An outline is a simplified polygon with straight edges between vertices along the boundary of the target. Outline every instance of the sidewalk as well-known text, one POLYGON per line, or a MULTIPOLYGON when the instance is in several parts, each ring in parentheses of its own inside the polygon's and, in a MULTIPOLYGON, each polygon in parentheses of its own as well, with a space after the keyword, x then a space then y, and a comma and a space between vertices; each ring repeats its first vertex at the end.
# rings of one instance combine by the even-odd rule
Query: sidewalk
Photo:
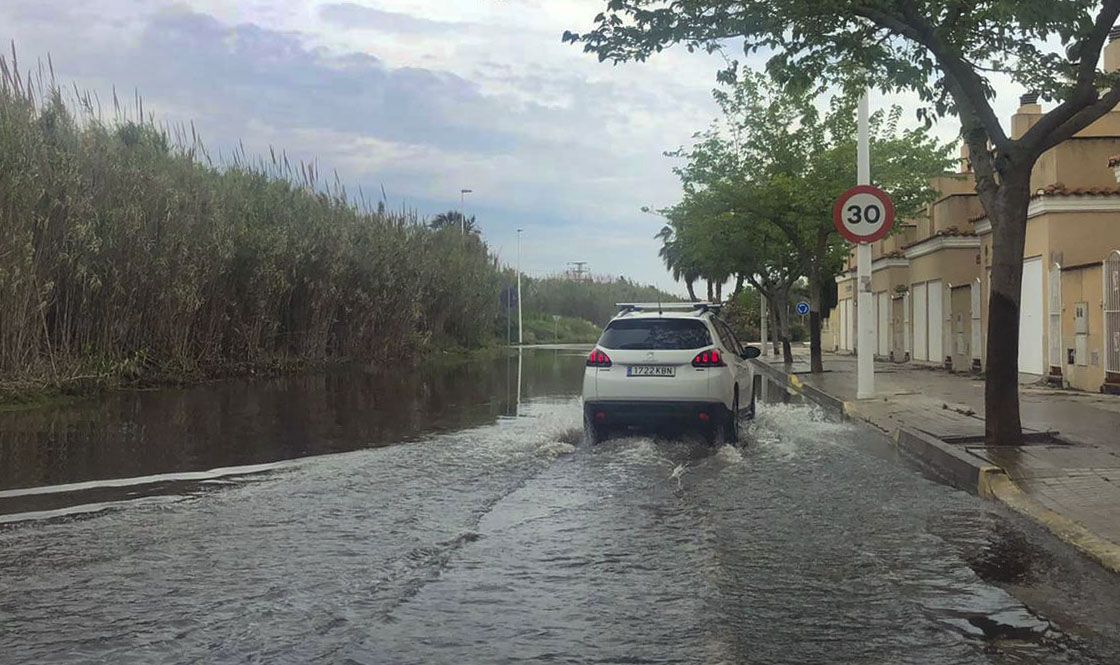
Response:
POLYGON ((797 349, 791 375, 779 359, 767 358, 766 374, 788 381, 792 389, 844 412, 847 416, 864 420, 893 437, 900 446, 952 483, 984 496, 992 496, 1047 526, 1050 530, 1115 572, 1120 572, 1120 397, 1072 392, 1028 384, 1020 385, 1021 416, 1029 442, 1022 446, 984 446, 983 380, 907 364, 876 362, 876 398, 856 400, 856 357, 825 354, 825 374, 810 375, 806 349, 797 349))

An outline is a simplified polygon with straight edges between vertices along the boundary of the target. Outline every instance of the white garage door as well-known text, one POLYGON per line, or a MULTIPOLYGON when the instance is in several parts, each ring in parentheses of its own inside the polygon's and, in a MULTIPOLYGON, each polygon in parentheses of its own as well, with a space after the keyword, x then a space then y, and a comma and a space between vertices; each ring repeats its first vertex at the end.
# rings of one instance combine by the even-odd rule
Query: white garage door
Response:
POLYGON ((1019 344, 1019 371, 1024 373, 1039 374, 1044 373, 1044 351, 1043 274, 1041 258, 1024 261, 1021 294, 1020 329, 1019 344))
POLYGON ((944 359, 943 349, 944 319, 943 301, 944 297, 944 290, 941 280, 929 281, 927 298, 928 304, 928 360, 941 363, 944 359))
POLYGON ((972 358, 975 360, 981 360, 982 339, 981 334, 981 291, 980 279, 978 278, 972 283, 971 290, 971 342, 972 358))
POLYGON ((914 334, 913 353, 914 360, 928 361, 927 348, 927 285, 923 283, 914 285, 912 289, 912 297, 913 311, 912 326, 914 334))
POLYGON ((888 356, 890 352, 890 300, 886 292, 881 292, 878 296, 878 354, 881 356, 888 356))

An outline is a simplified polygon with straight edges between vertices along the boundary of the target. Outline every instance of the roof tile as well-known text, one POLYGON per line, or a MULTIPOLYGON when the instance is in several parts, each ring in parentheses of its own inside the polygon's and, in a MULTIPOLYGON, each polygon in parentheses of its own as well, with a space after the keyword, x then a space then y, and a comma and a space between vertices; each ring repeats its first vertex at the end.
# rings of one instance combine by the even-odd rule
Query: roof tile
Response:
POLYGON ((902 249, 908 249, 915 246, 937 237, 975 237, 977 234, 972 230, 962 230, 955 226, 952 226, 938 231, 930 236, 905 245, 902 249))

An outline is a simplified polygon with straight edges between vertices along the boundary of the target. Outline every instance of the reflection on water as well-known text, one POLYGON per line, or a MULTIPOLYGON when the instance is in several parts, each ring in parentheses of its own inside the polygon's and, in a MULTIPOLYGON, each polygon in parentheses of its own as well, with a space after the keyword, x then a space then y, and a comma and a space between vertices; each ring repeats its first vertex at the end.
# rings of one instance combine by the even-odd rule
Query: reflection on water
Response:
MULTIPOLYGON (((56 408, 0 414, 0 490, 250 465, 413 440, 429 433, 451 431, 490 423, 503 416, 516 416, 520 400, 576 393, 583 370, 583 353, 578 350, 536 350, 447 365, 433 365, 409 370, 392 368, 377 370, 348 369, 276 379, 227 381, 180 389, 110 394, 92 401, 56 408)), ((8 508, 0 499, 0 514, 8 508)))
MULTIPOLYGON (((1115 663, 1115 641, 1095 641, 1112 629, 1120 595, 1113 579, 1074 578, 1072 591, 1044 586, 1056 563, 1023 546, 1022 535, 988 504, 883 460, 887 440, 805 405, 783 404, 782 390, 769 386, 755 422, 744 428, 745 447, 713 449, 694 437, 628 436, 593 447, 582 442, 579 390, 583 353, 539 350, 450 368, 389 376, 350 371, 274 381, 242 382, 111 398, 93 405, 50 413, 9 415, 3 419, 4 461, 15 460, 41 484, 116 477, 75 493, 91 515, 58 517, 57 484, 1 499, 24 510, 53 507, 55 517, 0 525, 0 661, 7 663, 73 662, 150 663, 230 662, 443 664, 478 663, 883 663, 984 664, 1115 663), (1091 629, 1035 611, 993 581, 1038 586, 1037 595, 1074 594, 1081 614, 1097 618, 1091 629), (160 474, 141 494, 128 476, 160 474), (200 471, 246 462, 262 466, 200 471), (1002 581, 997 575, 1011 562, 1017 569, 1002 581), (416 445, 377 446, 417 438, 416 445)), ((22 479, 4 468, 10 485, 22 479)))

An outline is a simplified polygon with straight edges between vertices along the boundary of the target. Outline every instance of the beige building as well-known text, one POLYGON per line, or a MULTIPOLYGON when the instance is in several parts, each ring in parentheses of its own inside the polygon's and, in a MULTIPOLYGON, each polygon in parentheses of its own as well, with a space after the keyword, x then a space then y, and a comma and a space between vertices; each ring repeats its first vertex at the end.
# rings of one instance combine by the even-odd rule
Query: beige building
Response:
MULTIPOLYGON (((1120 391, 1120 187, 1120 156, 1109 158, 1120 153, 1120 112, 1113 112, 1041 157, 1032 175, 1032 198, 1028 213, 1026 245, 1024 250, 1019 363, 1021 372, 1037 375, 1076 389, 1120 391)), ((940 194, 922 217, 902 223, 893 235, 873 245, 872 288, 878 335, 877 356, 968 371, 980 370, 986 358, 987 311, 992 250, 991 227, 974 192, 972 176, 963 167, 961 173, 936 178, 933 185, 940 194)), ((856 321, 854 251, 845 272, 837 277, 838 302, 829 319, 834 351, 854 352, 856 321)), ((1012 119, 1012 137, 1019 137, 1043 115, 1033 96, 1024 96, 1022 105, 1012 119)), ((1118 60, 1120 43, 1112 42, 1106 56, 1118 60)))
MULTIPOLYGON (((1100 391, 1106 382, 1106 371, 1120 374, 1117 355, 1120 348, 1120 335, 1114 323, 1106 328, 1105 317, 1115 309, 1118 298, 1113 297, 1106 310, 1106 285, 1113 291, 1120 287, 1120 275, 1105 283, 1120 267, 1116 252, 1120 247, 1120 191, 1112 188, 1094 187, 1071 189, 1055 184, 1038 190, 1029 206, 1020 304, 1019 368, 1022 373, 1044 375, 1067 386, 1083 390, 1100 391)), ((981 242, 982 264, 982 331, 987 332, 987 302, 990 291, 991 251, 992 237, 990 223, 982 217, 976 226, 981 242)))
POLYGON ((961 173, 935 179, 932 186, 942 194, 928 208, 926 217, 918 225, 917 239, 905 247, 905 254, 910 266, 907 315, 910 322, 911 359, 916 362, 946 367, 958 371, 970 371, 979 365, 979 343, 973 332, 979 333, 979 325, 972 325, 979 316, 980 239, 976 236, 971 221, 982 210, 971 174, 961 173))
MULTIPOLYGON (((1106 264, 1120 247, 1120 194, 1109 156, 1120 151, 1120 112, 1113 111, 1080 133, 1043 155, 1032 174, 1032 198, 1029 208, 1023 261, 1019 345, 1019 369, 1023 373, 1045 376, 1056 383, 1083 390, 1099 391, 1107 388, 1106 383, 1120 383, 1120 331, 1105 321, 1116 306, 1116 298, 1106 304, 1106 264)), ((991 223, 981 213, 974 226, 981 242, 981 333, 986 336, 992 249, 991 223)), ((1042 108, 1027 96, 1012 121, 1013 137, 1018 137, 1042 117, 1042 108)), ((1114 41, 1108 46, 1114 56, 1119 44, 1114 41)))
MULTIPOLYGON (((1120 186, 1120 112, 1113 111, 1041 157, 1032 174, 1023 264, 1019 344, 1019 371, 1081 390, 1120 392, 1120 186)), ((892 236, 874 244, 871 286, 874 319, 878 330, 877 357, 948 367, 957 372, 982 369, 986 356, 992 246, 991 226, 974 191, 974 183, 964 158, 960 173, 937 178, 932 184, 940 194, 921 217, 902 224, 892 236)), ((835 351, 854 351, 857 310, 853 251, 845 271, 837 277, 838 303, 828 322, 835 351)), ((1036 95, 1025 95, 1011 122, 1012 139, 1021 136, 1044 116, 1036 95)), ((1103 55, 1106 71, 1120 71, 1120 42, 1113 35, 1103 55)))

